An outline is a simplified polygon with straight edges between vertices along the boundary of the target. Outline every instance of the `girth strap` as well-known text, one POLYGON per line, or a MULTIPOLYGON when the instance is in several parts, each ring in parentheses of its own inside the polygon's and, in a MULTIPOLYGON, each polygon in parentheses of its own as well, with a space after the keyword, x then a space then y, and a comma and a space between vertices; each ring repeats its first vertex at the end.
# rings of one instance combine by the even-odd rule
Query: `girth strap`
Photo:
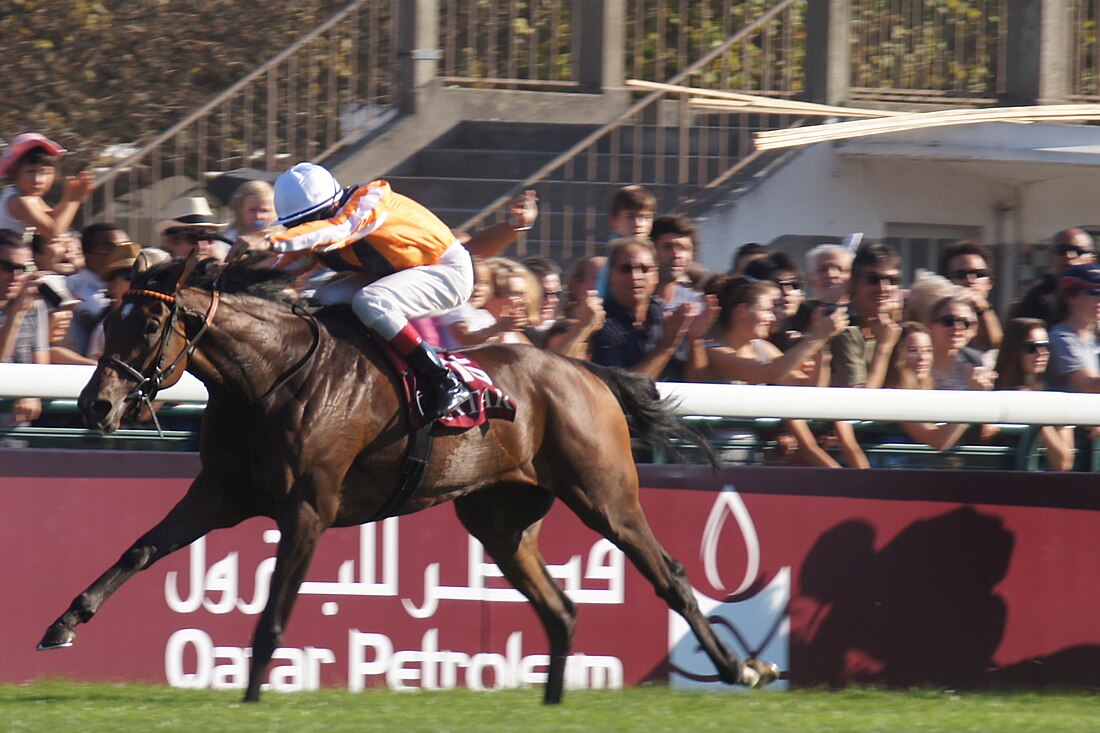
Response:
POLYGON ((429 422, 410 434, 406 459, 402 467, 401 478, 394 490, 383 504, 366 522, 371 522, 391 516, 403 507, 420 486, 431 458, 434 442, 432 431, 435 422, 429 422))

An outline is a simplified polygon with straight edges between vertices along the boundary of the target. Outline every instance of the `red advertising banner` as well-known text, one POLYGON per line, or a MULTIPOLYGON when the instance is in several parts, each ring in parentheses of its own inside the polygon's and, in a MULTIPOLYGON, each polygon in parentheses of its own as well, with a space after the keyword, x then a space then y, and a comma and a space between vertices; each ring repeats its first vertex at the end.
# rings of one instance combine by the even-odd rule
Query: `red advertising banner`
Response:
MULTIPOLYGON (((863 682, 965 686, 993 684, 1100 684, 1100 496, 1093 476, 1072 474, 732 468, 716 476, 703 467, 644 466, 642 501, 655 533, 670 554, 684 564, 701 605, 724 640, 741 656, 758 655, 789 671, 792 684, 863 682)), ((6 598, 0 606, 0 682, 18 682, 51 676, 87 680, 143 680, 197 688, 243 687, 247 674, 251 633, 264 603, 278 534, 271 520, 255 519, 204 538, 132 578, 78 634, 74 648, 43 653, 33 649, 44 631, 71 601, 177 501, 198 469, 197 457, 184 454, 1 450, 0 583, 6 598)), ((534 613, 445 506, 359 528, 332 530, 324 536, 266 683, 273 689, 503 687, 539 683, 545 678, 547 643, 534 613)), ((677 686, 716 685, 714 670, 681 623, 620 551, 558 505, 539 533, 544 558, 578 607, 577 633, 566 677, 572 687, 615 687, 658 678, 677 686)))

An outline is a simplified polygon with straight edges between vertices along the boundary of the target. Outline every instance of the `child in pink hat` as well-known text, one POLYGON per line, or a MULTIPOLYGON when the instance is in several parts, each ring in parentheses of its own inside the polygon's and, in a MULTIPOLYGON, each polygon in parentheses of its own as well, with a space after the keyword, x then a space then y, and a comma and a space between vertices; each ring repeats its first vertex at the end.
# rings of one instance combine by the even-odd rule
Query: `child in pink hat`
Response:
POLYGON ((60 158, 66 151, 55 142, 36 132, 29 132, 18 135, 11 139, 0 161, 0 176, 12 182, 0 192, 0 229, 7 229, 20 233, 27 227, 35 227, 38 233, 48 240, 68 231, 80 206, 94 188, 94 175, 87 170, 66 179, 63 195, 56 206, 52 207, 42 198, 53 186, 60 158))

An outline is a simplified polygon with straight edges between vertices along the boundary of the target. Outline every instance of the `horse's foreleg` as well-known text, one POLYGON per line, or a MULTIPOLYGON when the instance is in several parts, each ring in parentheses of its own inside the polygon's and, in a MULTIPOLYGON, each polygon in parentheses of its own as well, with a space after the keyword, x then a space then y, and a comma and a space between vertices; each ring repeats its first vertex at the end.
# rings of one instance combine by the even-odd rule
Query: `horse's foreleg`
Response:
POLYGON ((289 616, 321 535, 326 527, 313 507, 301 501, 284 516, 277 518, 281 536, 277 551, 276 564, 270 583, 269 599, 257 623, 252 644, 252 658, 247 689, 244 700, 248 702, 257 702, 260 697, 260 690, 273 654, 281 642, 289 616))
POLYGON ((192 484, 187 493, 160 522, 138 539, 116 562, 82 593, 74 599, 67 610, 49 627, 38 645, 40 650, 68 647, 75 643, 75 627, 90 620, 106 600, 123 584, 136 573, 147 568, 163 557, 191 543, 214 529, 236 524, 245 516, 229 504, 220 491, 214 490, 201 474, 192 484))
POLYGON ((550 494, 525 486, 517 491, 502 487, 479 491, 455 500, 458 517, 471 534, 479 540, 513 586, 528 598, 540 619, 549 639, 550 656, 544 702, 550 704, 560 703, 563 694, 565 665, 571 649, 576 616, 574 604, 550 575, 537 547, 537 522, 546 514, 554 500, 550 494))
POLYGON ((637 500, 636 478, 633 487, 624 484, 621 490, 567 492, 562 494, 563 499, 589 527, 605 536, 621 549, 653 586, 658 596, 686 621, 705 652, 715 665, 721 680, 729 684, 759 686, 776 679, 770 665, 757 662, 742 662, 718 637, 698 606, 682 565, 664 551, 654 535, 637 500))

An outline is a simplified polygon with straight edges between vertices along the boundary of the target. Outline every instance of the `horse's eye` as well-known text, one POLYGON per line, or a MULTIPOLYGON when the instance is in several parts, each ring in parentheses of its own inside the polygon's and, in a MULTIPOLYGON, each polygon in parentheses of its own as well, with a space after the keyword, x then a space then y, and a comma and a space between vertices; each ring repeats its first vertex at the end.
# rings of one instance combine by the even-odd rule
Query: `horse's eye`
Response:
POLYGON ((146 336, 155 336, 159 332, 160 328, 159 324, 155 321, 150 321, 145 325, 144 332, 146 336))

